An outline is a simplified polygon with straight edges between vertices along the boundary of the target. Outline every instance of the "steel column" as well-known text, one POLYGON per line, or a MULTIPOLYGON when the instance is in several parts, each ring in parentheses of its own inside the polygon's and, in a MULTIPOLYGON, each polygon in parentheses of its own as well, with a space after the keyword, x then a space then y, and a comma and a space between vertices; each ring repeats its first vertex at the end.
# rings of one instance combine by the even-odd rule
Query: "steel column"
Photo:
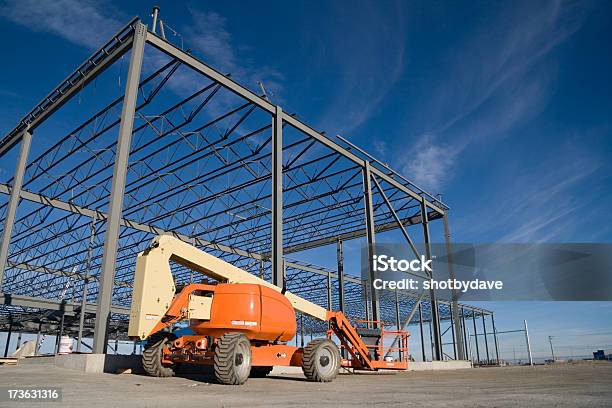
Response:
POLYGON ((345 296, 344 289, 344 280, 343 257, 343 244, 342 240, 337 240, 337 264, 338 286, 338 292, 339 310, 344 312, 344 300, 345 296))
POLYGON ((499 348, 497 334, 494 318, 493 314, 491 314, 492 328, 493 328, 494 342, 495 347, 496 363, 498 364, 500 363, 499 354, 499 348))
MULTIPOLYGON (((418 299, 417 299, 408 316, 404 321, 403 325, 404 326, 400 325, 399 308, 397 305, 399 304, 398 297, 398 292, 396 289, 395 293, 396 297, 396 318, 398 322, 398 330, 401 330, 401 326, 405 330, 409 325, 417 311, 426 292, 422 292, 418 299)), ((401 337, 398 333, 395 337, 390 347, 390 348, 394 348, 401 337)), ((389 356, 391 353, 389 350, 385 355, 385 357, 389 356)))
MULTIPOLYGON (((398 292, 397 288, 394 292, 395 296, 395 307, 396 321, 397 331, 401 330, 401 329, 400 305, 398 292)), ((403 348, 403 339, 399 339, 399 347, 400 349, 398 353, 400 360, 402 359, 402 353, 401 349, 403 348)), ((396 337, 391 348, 393 348, 396 342, 397 338, 398 337, 396 337)))
POLYGON ((394 292, 395 304, 395 312, 397 331, 401 330, 400 311, 399 298, 398 291, 396 288, 394 292))
POLYGON ((35 348, 35 354, 36 356, 39 355, 40 341, 41 332, 42 326, 42 320, 40 323, 39 321, 39 325, 37 333, 35 348))
POLYGON ((474 336, 476 352, 476 364, 480 364, 479 346, 478 343, 478 336, 476 322, 476 318, 475 311, 472 311, 472 318, 473 322, 474 336))
POLYGON ((465 316, 465 312, 463 307, 461 307, 461 312, 462 332, 464 340, 464 344, 465 358, 463 359, 467 360, 469 355, 468 345, 469 343, 469 338, 466 334, 466 329, 467 329, 466 325, 465 316))
MULTIPOLYGON (((437 302, 434 289, 430 288, 429 292, 430 296, 431 312, 431 316, 430 321, 433 327, 434 345, 434 353, 431 360, 442 360, 442 344, 440 332, 440 324, 438 310, 438 302, 437 302)), ((428 222, 429 224, 426 201, 423 197, 420 204, 421 220, 423 230, 423 234, 426 256, 428 260, 432 259, 429 229, 428 222)), ((433 272, 429 272, 429 277, 433 279, 433 272)))
POLYGON ((429 340, 431 349, 432 361, 435 360, 435 356, 434 358, 435 353, 434 346, 433 335, 432 326, 433 328, 432 322, 431 315, 430 313, 429 328, 429 332, 430 338, 429 340))
POLYGON ((272 283, 278 287, 285 288, 283 272, 283 185, 282 152, 283 145, 282 138, 282 131, 283 117, 281 107, 277 106, 272 119, 272 213, 271 230, 272 241, 271 250, 272 272, 272 283))
POLYGON ((5 348, 4 353, 4 357, 7 357, 10 343, 12 332, 13 324, 13 320, 12 315, 9 315, 9 329, 7 335, 5 348))
POLYGON ((300 314, 300 333, 301 343, 301 347, 304 347, 304 329, 303 314, 300 314))
MULTIPOLYGON (((464 337, 461 328, 461 323, 458 306, 457 294, 454 288, 451 292, 451 309, 452 321, 454 325, 453 329, 456 342, 456 346, 455 348, 456 354, 455 358, 461 360, 465 359, 463 342, 464 344, 464 337)), ((451 242, 451 236, 448 219, 448 211, 443 217, 444 232, 445 238, 445 243, 449 273, 449 278, 454 281, 455 277, 453 264, 451 242)))
MULTIPOLYGON (((375 227, 373 206, 372 202, 371 173, 370 164, 366 160, 363 170, 363 183, 366 230, 368 258, 367 262, 369 274, 368 279, 367 286, 372 288, 372 284, 375 279, 375 276, 372 262, 374 254, 375 238, 375 227)), ((371 303, 372 311, 371 319, 377 321, 380 319, 379 296, 376 290, 372 289, 371 294, 371 303)))
POLYGON ((135 110, 138 95, 139 83, 147 31, 146 25, 138 23, 135 30, 127 79, 116 151, 111 193, 101 268, 101 273, 93 345, 93 353, 106 353, 108 323, 110 316, 116 259, 125 185, 132 135, 135 110))
POLYGON ((371 320, 370 310, 369 291, 369 286, 366 281, 363 286, 364 303, 365 309, 365 320, 369 321, 370 320, 371 320))
POLYGON ((332 273, 328 272, 327 277, 327 288, 326 286, 327 292, 327 309, 329 310, 333 310, 332 290, 332 283, 331 274, 332 273))
POLYGON ((454 359, 457 360, 458 352, 458 350, 456 340, 456 336, 454 324, 451 320, 451 322, 450 324, 452 339, 454 359))
POLYGON ((528 329, 527 321, 525 319, 524 322, 524 327, 526 343, 528 355, 529 363, 531 365, 533 365, 533 360, 531 350, 529 334, 528 329))
POLYGON ((83 286, 81 304, 81 308, 79 316, 78 341, 77 344, 77 352, 81 351, 82 340, 86 306, 87 302, 87 298, 89 278, 88 278, 91 273, 91 268, 93 253, 93 248, 95 236, 95 231, 96 217, 95 214, 91 221, 90 232, 90 236, 88 248, 87 257, 86 267, 83 278, 83 286))
POLYGON ((485 347, 487 362, 488 365, 490 361, 490 360, 488 344, 487 333, 486 328, 485 317, 484 312, 481 312, 482 321, 484 336, 485 347))
POLYGON ((32 136, 28 129, 22 133, 21 146, 15 172, 6 214, 2 236, 2 240, 0 244, 0 292, 3 292, 2 288, 4 274, 7 264, 9 247, 16 214, 18 206, 30 148, 32 136))
POLYGON ((422 360, 426 362, 425 346, 424 341, 423 322, 422 307, 420 303, 419 303, 418 307, 419 317, 420 334, 422 353, 422 360))
POLYGON ((64 325, 65 319, 65 313, 62 311, 60 323, 58 330, 58 333, 56 339, 56 345, 55 354, 59 354, 59 350, 61 341, 61 337, 63 336, 64 325))

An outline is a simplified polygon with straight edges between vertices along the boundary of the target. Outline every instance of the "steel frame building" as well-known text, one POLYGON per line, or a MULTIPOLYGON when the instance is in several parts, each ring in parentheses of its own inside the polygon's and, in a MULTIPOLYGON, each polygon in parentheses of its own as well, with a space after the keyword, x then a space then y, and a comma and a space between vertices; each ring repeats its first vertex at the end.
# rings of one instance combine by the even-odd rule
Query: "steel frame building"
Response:
MULTIPOLYGON (((258 95, 171 42, 134 18, 73 72, 0 140, 0 157, 3 161, 16 152, 15 172, 0 183, 1 242, 0 247, 0 329, 19 332, 59 335, 93 336, 93 352, 106 353, 109 338, 125 338, 135 257, 156 234, 169 233, 323 306, 343 310, 350 317, 384 321, 398 326, 419 324, 423 360, 427 355, 424 325, 429 322, 431 359, 467 359, 469 326, 465 319, 472 319, 474 333, 478 339, 476 321, 481 318, 488 358, 487 336, 495 333, 492 311, 457 303, 457 299, 436 299, 435 293, 381 292, 368 290, 367 280, 344 270, 343 243, 363 236, 371 246, 380 232, 399 230, 410 248, 419 255, 410 233, 421 235, 427 252, 430 248, 430 223, 442 219, 447 249, 451 251, 447 205, 344 139, 331 139, 263 96, 258 95), (129 54, 129 63, 122 93, 85 114, 79 99, 129 54), (337 247, 337 269, 331 269, 292 259, 292 254, 330 245, 337 247), (45 128, 61 110, 76 123, 60 138, 57 123, 45 128), (490 316, 492 325, 488 335, 484 316, 490 316)), ((324 333, 326 326, 302 316, 298 318, 300 333, 324 333)), ((173 271, 177 283, 188 283, 200 278, 177 266, 173 271)), ((434 271, 443 276, 448 271, 434 271)))

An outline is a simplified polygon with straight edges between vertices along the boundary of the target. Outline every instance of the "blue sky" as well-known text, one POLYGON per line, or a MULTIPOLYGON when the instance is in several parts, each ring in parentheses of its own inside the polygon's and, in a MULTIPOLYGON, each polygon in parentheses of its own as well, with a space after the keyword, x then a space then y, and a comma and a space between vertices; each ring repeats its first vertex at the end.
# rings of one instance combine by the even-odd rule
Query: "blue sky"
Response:
MULTIPOLYGON (((242 4, 215 2, 161 2, 162 18, 181 34, 185 45, 210 64, 255 90, 257 81, 262 80, 274 101, 329 135, 340 134, 369 151, 429 191, 440 194, 452 208, 450 218, 455 242, 610 242, 612 238, 610 206, 612 202, 611 162, 612 144, 612 52, 612 8, 609 2, 355 2, 246 2, 242 4)), ((151 2, 72 1, 43 2, 23 1, 0 1, 0 45, 4 56, 0 80, 0 130, 4 132, 131 16, 139 15, 148 20, 151 2)), ((530 323, 536 348, 546 353, 546 335, 558 336, 561 345, 612 345, 612 333, 599 334, 612 320, 612 303, 511 303, 507 302, 483 305, 496 311, 498 330, 518 328, 526 317, 530 323), (563 338, 568 328, 577 332, 563 338)))

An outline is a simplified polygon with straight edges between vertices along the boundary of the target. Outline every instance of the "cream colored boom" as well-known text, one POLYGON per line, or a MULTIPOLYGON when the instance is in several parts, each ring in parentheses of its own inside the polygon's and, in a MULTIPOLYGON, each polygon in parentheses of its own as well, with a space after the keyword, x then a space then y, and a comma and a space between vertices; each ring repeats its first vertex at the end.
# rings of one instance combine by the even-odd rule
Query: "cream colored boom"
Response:
MULTIPOLYGON (((170 260, 194 271, 199 272, 220 282, 235 283, 251 283, 266 286, 280 292, 280 288, 274 285, 170 235, 160 235, 154 239, 150 248, 138 254, 136 264, 128 336, 139 337, 148 336, 150 332, 163 317, 169 308, 175 294, 176 289, 170 267, 170 260)), ((292 304, 295 310, 323 321, 327 319, 327 310, 290 292, 284 294, 292 304)))

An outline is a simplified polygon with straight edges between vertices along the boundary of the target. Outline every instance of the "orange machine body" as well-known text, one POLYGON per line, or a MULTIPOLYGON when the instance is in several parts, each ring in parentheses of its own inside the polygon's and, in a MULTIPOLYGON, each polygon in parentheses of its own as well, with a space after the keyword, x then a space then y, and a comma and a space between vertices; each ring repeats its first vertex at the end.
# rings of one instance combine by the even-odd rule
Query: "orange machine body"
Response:
POLYGON ((210 315, 210 320, 204 321, 191 320, 190 325, 191 329, 197 334, 218 337, 230 331, 241 332, 251 340, 276 341, 288 341, 295 337, 296 331, 296 318, 294 308, 286 297, 282 294, 265 286, 254 284, 233 284, 223 283, 215 286, 210 315))
MULTIPOLYGON (((189 326, 196 334, 179 337, 163 349, 162 363, 187 362, 208 365, 213 364, 214 356, 213 348, 218 338, 230 332, 241 332, 251 340, 252 366, 301 366, 303 351, 302 347, 290 346, 286 343, 296 336, 296 318, 294 308, 289 299, 281 293, 263 285, 242 283, 220 283, 215 285, 201 284, 190 284, 175 296, 163 320, 156 325, 151 334, 164 329, 176 322, 188 318, 189 302, 190 296, 212 296, 210 307, 210 318, 206 320, 191 319, 189 326)), ((341 366, 361 370, 396 369, 406 369, 408 364, 408 333, 404 331, 391 331, 384 329, 382 322, 365 322, 382 328, 379 345, 368 345, 361 339, 356 325, 348 321, 342 312, 327 311, 326 319, 330 325, 328 338, 335 334, 342 348, 348 352, 350 358, 341 360, 341 366), (384 335, 400 335, 400 346, 395 348, 385 346, 384 335), (384 357, 387 352, 399 352, 399 359, 387 361, 384 357)))

